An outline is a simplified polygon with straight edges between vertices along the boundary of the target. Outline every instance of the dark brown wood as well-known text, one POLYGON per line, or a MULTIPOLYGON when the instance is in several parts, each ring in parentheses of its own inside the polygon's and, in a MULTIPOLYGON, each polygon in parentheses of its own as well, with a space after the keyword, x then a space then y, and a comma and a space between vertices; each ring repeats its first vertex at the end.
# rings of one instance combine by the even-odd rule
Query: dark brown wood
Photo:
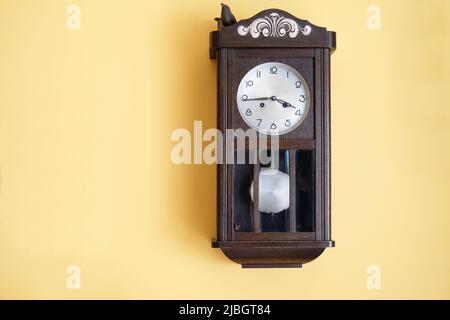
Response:
POLYGON ((315 240, 316 236, 314 232, 298 232, 292 231, 294 232, 260 232, 255 234, 254 232, 236 232, 234 236, 235 240, 240 241, 238 240, 245 241, 251 240, 258 241, 278 241, 285 240, 296 241, 311 240, 315 240))
POLYGON ((324 204, 324 240, 331 240, 331 145, 330 122, 330 49, 323 49, 323 72, 324 76, 323 87, 323 133, 324 137, 323 141, 324 155, 323 167, 324 179, 324 194, 323 198, 324 204))
POLYGON ((316 248, 323 248, 334 247, 335 245, 334 241, 319 241, 315 240, 309 241, 288 241, 284 240, 270 241, 258 241, 251 240, 247 241, 212 241, 212 248, 237 248, 241 247, 264 248, 271 248, 275 249, 284 248, 303 248, 307 249, 316 248))
POLYGON ((250 265, 255 269, 258 265, 263 268, 269 265, 272 267, 279 266, 281 267, 289 265, 294 265, 298 267, 315 259, 321 255, 326 248, 335 246, 333 241, 278 241, 229 241, 225 242, 215 241, 211 244, 215 248, 220 248, 228 258, 247 267, 250 265))
POLYGON ((316 177, 315 200, 315 224, 316 240, 323 240, 323 233, 322 229, 323 225, 322 220, 323 222, 322 189, 323 184, 322 165, 322 151, 323 153, 322 144, 323 144, 322 137, 322 113, 323 109, 322 104, 323 103, 322 96, 322 82, 323 78, 322 71, 323 71, 322 66, 323 62, 322 57, 322 49, 315 49, 315 82, 316 88, 315 95, 316 99, 315 110, 315 123, 316 151, 315 155, 316 159, 316 166, 315 173, 316 177))
MULTIPOLYGON (((226 236, 229 230, 226 223, 229 221, 228 212, 230 209, 227 204, 228 204, 227 194, 228 192, 227 165, 217 165, 217 228, 218 238, 222 241, 227 240, 226 236)), ((219 60, 217 78, 219 88, 227 88, 227 49, 222 49, 218 54, 219 60)), ((218 112, 217 123, 217 128, 223 133, 227 127, 227 112, 218 112)), ((227 106, 227 94, 222 90, 218 90, 217 100, 218 106, 227 106)), ((218 156, 223 158, 226 154, 225 143, 223 148, 218 156)))
MULTIPOLYGON (((305 140, 293 139, 284 138, 280 140, 279 139, 278 145, 279 149, 291 149, 296 150, 294 149, 311 150, 315 150, 316 146, 316 141, 313 139, 309 140, 305 140)), ((246 139, 244 148, 247 149, 256 149, 257 147, 258 146, 253 143, 249 143, 250 142, 246 139)), ((270 150, 271 148, 271 139, 270 136, 267 140, 267 144, 266 148, 270 150)), ((234 144, 234 149, 240 150, 241 148, 238 144, 234 144)))
POLYGON ((242 59, 254 59, 255 57, 263 59, 271 59, 275 57, 285 59, 297 59, 301 58, 306 60, 315 56, 315 49, 311 48, 302 49, 294 48, 287 50, 284 48, 242 48, 236 51, 235 58, 242 59))
POLYGON ((270 264, 271 265, 283 265, 290 264, 303 265, 317 258, 322 254, 326 247, 317 247, 313 248, 301 247, 293 247, 285 246, 287 247, 275 246, 256 246, 250 243, 244 246, 220 246, 221 249, 227 257, 236 262, 241 264, 264 265, 270 264))
POLYGON ((256 264, 250 264, 252 263, 247 264, 243 263, 245 264, 242 264, 242 268, 302 268, 302 265, 300 264, 282 264, 278 263, 274 264, 260 264, 254 263, 256 264))
MULTIPOLYGON (((298 267, 315 259, 328 247, 333 247, 335 242, 331 240, 330 149, 330 55, 335 49, 335 33, 314 25, 307 21, 299 19, 282 10, 270 9, 261 12, 249 19, 239 21, 235 24, 225 27, 218 20, 218 30, 210 33, 210 57, 218 60, 218 128, 224 135, 222 154, 226 155, 228 141, 225 133, 225 129, 249 129, 237 110, 236 95, 241 78, 252 68, 264 62, 278 62, 290 65, 302 74, 310 90, 310 110, 303 123, 293 131, 279 137, 279 150, 289 150, 290 203, 289 212, 280 217, 285 230, 269 232, 265 229, 259 210, 259 178, 260 166, 259 162, 243 169, 236 164, 229 164, 218 165, 217 176, 217 240, 213 242, 213 247, 221 249, 228 258, 248 268, 298 267), (313 170, 308 174, 315 177, 314 185, 306 189, 314 189, 314 222, 312 232, 298 232, 297 227, 297 209, 303 215, 298 197, 299 176, 298 172, 302 166, 296 157, 296 150, 313 150, 315 163, 309 170, 306 165, 304 171, 313 170), (256 19, 264 18, 273 13, 295 21, 300 27, 310 26, 312 32, 308 35, 267 37, 261 36, 257 38, 239 35, 237 30, 241 26, 248 26, 256 19), (241 201, 249 201, 249 185, 244 184, 241 174, 250 174, 254 184, 252 205, 241 201)), ((257 146, 246 142, 243 148, 247 150, 254 150, 257 146)), ((236 144, 232 150, 242 150, 236 144)), ((269 136, 267 148, 271 149, 269 136)))
MULTIPOLYGON (((226 55, 222 58, 226 60, 226 64, 225 77, 226 81, 218 91, 225 95, 223 104, 219 105, 218 113, 225 113, 225 120, 226 118, 225 126, 222 133, 225 133, 227 128, 232 128, 231 120, 233 116, 232 100, 230 102, 231 92, 231 88, 229 83, 232 79, 229 72, 230 68, 233 68, 233 58, 234 50, 230 49, 225 49, 226 55)), ((232 240, 234 229, 233 223, 234 219, 233 210, 233 205, 234 201, 233 196, 233 190, 234 186, 233 179, 233 164, 224 164, 227 168, 227 180, 226 187, 227 185, 226 193, 227 208, 226 221, 227 231, 226 240, 232 240)), ((225 157, 225 163, 229 163, 228 155, 226 146, 228 142, 226 138, 226 134, 224 134, 223 144, 225 157)))

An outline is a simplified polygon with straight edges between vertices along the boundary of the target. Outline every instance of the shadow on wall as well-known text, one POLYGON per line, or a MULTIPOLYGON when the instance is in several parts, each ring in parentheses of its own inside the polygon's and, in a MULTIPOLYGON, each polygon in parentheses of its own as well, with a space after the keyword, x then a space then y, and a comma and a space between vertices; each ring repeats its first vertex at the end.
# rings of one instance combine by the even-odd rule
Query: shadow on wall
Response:
MULTIPOLYGON (((171 62, 171 73, 176 77, 170 85, 176 93, 173 98, 175 107, 170 110, 172 130, 179 128, 186 128, 191 132, 192 140, 194 139, 194 121, 202 121, 203 132, 209 128, 216 128, 216 88, 217 71, 216 60, 209 60, 209 32, 216 29, 215 14, 208 17, 198 14, 193 6, 190 12, 174 9, 167 13, 167 21, 177 22, 167 24, 168 39, 178 39, 170 45, 170 50, 176 53, 171 55, 179 57, 176 61, 171 62)), ((177 210, 171 210, 172 217, 171 221, 178 221, 174 234, 180 241, 184 242, 188 239, 201 237, 205 242, 205 248, 209 247, 211 239, 216 237, 216 166, 204 164, 178 165, 173 164, 171 168, 177 174, 171 183, 176 183, 169 188, 181 196, 176 198, 178 202, 170 205, 177 210)), ((192 163, 194 149, 192 144, 192 163)), ((177 142, 171 142, 172 148, 177 142)), ((203 147, 210 143, 204 142, 203 147)))

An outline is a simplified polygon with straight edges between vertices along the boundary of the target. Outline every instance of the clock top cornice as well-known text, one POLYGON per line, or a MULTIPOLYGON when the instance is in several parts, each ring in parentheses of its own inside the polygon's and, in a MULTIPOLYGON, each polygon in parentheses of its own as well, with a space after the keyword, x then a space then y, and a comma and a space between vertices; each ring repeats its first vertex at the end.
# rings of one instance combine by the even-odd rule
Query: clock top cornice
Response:
POLYGON ((215 51, 220 48, 328 48, 332 50, 336 48, 336 33, 325 28, 315 25, 306 20, 300 19, 285 11, 278 9, 268 9, 262 11, 248 19, 240 20, 233 24, 224 26, 221 18, 216 18, 218 25, 218 30, 210 33, 210 46, 212 57, 215 58, 215 51))

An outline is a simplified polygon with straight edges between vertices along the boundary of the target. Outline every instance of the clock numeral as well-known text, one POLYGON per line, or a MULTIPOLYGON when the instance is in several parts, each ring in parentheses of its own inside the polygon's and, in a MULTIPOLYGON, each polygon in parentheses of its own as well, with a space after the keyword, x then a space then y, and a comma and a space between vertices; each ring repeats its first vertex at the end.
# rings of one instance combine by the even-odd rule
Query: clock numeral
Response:
POLYGON ((246 115, 249 116, 253 115, 252 114, 252 113, 251 109, 247 109, 246 111, 246 115))
POLYGON ((261 72, 262 71, 258 70, 256 72, 257 76, 256 74, 257 78, 261 78, 261 72))
POLYGON ((272 123, 271 128, 273 130, 277 129, 277 127, 275 123, 272 123))
POLYGON ((305 102, 306 100, 306 99, 305 95, 301 95, 299 99, 300 102, 305 102))
POLYGON ((252 84, 254 84, 252 80, 248 80, 250 81, 246 81, 246 87, 250 87, 254 85, 252 84))
POLYGON ((301 88, 302 84, 302 82, 301 81, 297 81, 295 84, 296 88, 301 88))
POLYGON ((243 100, 241 101, 246 101, 248 98, 248 96, 244 94, 241 99, 243 100))
POLYGON ((257 119, 258 123, 257 127, 258 126, 259 127, 261 125, 262 121, 262 119, 257 119))
POLYGON ((270 68, 270 74, 277 74, 278 70, 277 67, 273 66, 270 68))
POLYGON ((291 125, 291 120, 289 119, 288 118, 285 122, 285 126, 288 127, 292 126, 291 125))
POLYGON ((294 115, 301 116, 301 114, 300 110, 298 110, 294 113, 296 114, 294 115))
POLYGON ((288 79, 289 77, 289 71, 286 71, 286 75, 288 79))

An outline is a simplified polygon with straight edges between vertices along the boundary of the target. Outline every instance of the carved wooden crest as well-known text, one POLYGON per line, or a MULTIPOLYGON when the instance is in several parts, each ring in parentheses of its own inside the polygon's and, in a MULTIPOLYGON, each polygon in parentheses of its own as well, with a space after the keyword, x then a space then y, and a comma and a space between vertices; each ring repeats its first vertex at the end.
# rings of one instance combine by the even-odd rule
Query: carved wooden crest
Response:
POLYGON ((294 38, 298 36, 299 32, 306 36, 310 35, 312 29, 310 25, 306 24, 302 27, 294 20, 283 16, 276 12, 272 12, 267 16, 260 18, 255 19, 250 25, 246 26, 244 24, 240 24, 237 29, 238 35, 245 36, 249 34, 254 38, 258 38, 261 34, 264 37, 280 37, 289 36, 290 38, 294 38))

